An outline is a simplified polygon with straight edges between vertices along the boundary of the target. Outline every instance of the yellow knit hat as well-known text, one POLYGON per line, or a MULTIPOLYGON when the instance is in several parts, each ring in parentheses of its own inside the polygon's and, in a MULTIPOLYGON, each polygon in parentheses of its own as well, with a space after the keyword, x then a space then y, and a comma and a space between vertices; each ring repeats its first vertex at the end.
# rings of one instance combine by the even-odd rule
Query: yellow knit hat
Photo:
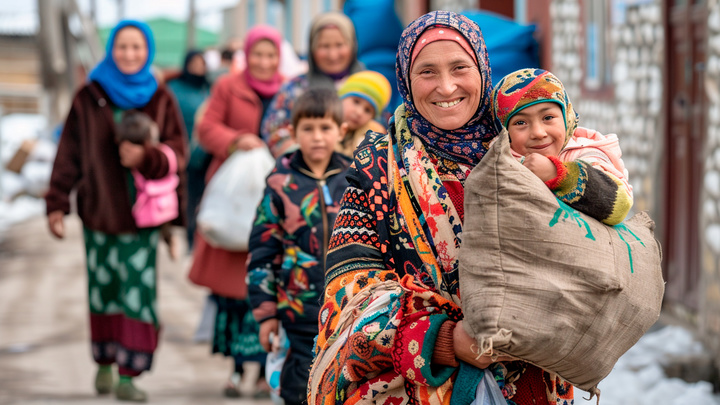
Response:
POLYGON ((352 74, 339 89, 339 95, 341 99, 350 96, 355 96, 366 100, 375 108, 375 116, 379 117, 388 104, 392 93, 391 86, 388 80, 381 74, 377 72, 368 70, 352 74))

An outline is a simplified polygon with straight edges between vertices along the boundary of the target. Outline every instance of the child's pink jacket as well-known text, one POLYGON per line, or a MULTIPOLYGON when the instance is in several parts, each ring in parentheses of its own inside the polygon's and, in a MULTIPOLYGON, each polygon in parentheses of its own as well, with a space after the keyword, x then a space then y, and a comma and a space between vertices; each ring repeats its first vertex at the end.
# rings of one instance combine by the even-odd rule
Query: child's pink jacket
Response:
MULTIPOLYGON (((563 162, 568 162, 580 159, 590 164, 594 167, 610 174, 620 180, 624 185, 627 190, 629 196, 633 199, 633 191, 631 186, 628 181, 628 172, 621 157, 622 154, 616 134, 610 134, 604 135, 597 131, 588 128, 578 127, 574 132, 572 137, 568 142, 564 149, 559 154, 558 159, 563 162)), ((511 150, 514 157, 519 158, 522 156, 511 150)))
POLYGON ((179 213, 178 199, 176 190, 179 183, 179 177, 177 173, 177 157, 171 148, 163 144, 159 144, 158 147, 167 157, 169 166, 168 173, 164 178, 150 180, 145 178, 136 170, 132 170, 136 189, 136 201, 132 209, 132 213, 138 228, 144 228, 158 226, 170 221, 178 217, 179 213))

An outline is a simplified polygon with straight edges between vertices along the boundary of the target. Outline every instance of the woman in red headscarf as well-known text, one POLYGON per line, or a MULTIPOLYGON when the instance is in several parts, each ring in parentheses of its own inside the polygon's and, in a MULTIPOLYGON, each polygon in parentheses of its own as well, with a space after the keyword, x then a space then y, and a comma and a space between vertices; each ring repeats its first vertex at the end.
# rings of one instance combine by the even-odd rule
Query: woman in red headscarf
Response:
MULTIPOLYGON (((282 83, 282 77, 278 72, 282 35, 272 27, 260 25, 251 29, 246 35, 245 44, 247 67, 242 72, 221 77, 213 87, 206 111, 198 128, 198 139, 201 146, 214 156, 208 170, 206 181, 210 180, 226 158, 236 150, 248 150, 266 146, 259 135, 261 119, 265 110, 282 83)), ((243 363, 247 361, 257 361, 264 365, 266 354, 259 343, 257 326, 250 312, 247 299, 246 270, 247 252, 231 251, 210 246, 201 234, 196 234, 194 258, 189 277, 192 283, 210 288, 218 309, 216 316, 212 352, 235 358, 235 363, 233 372, 225 388, 226 396, 235 397, 239 395, 238 384, 243 372, 243 363)))

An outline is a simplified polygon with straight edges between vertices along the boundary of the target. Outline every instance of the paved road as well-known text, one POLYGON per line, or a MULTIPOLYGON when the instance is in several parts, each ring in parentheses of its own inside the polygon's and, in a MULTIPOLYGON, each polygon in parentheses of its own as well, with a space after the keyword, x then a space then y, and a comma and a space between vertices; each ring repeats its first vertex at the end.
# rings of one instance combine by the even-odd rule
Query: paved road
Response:
MULTIPOLYGON (((66 239, 59 241, 52 238, 46 230, 44 218, 36 218, 15 226, 0 245, 0 404, 102 404, 119 403, 111 396, 99 397, 94 394, 93 385, 95 367, 90 354, 88 336, 86 277, 84 273, 84 251, 79 220, 74 216, 66 219, 66 239)), ((148 392, 151 404, 248 404, 271 405, 271 400, 255 401, 247 399, 225 399, 221 394, 221 388, 231 369, 231 363, 220 356, 210 356, 208 344, 193 343, 192 337, 199 318, 205 292, 189 283, 186 278, 188 262, 174 263, 167 258, 166 251, 162 245, 159 252, 159 307, 163 329, 152 372, 138 378, 137 385, 148 392)))

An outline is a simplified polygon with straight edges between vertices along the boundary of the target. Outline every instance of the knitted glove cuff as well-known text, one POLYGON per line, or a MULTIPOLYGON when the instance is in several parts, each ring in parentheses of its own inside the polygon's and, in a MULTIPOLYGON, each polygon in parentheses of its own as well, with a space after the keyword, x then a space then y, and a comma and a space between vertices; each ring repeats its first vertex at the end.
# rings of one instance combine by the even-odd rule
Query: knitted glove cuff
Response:
POLYGON ((432 363, 435 364, 456 367, 460 366, 455 356, 454 345, 453 332, 456 326, 456 323, 452 321, 445 321, 440 327, 436 339, 432 357, 432 363))
POLYGON ((552 190, 556 189, 569 173, 563 162, 556 157, 552 156, 547 156, 555 166, 558 175, 554 178, 545 182, 546 185, 552 190))

